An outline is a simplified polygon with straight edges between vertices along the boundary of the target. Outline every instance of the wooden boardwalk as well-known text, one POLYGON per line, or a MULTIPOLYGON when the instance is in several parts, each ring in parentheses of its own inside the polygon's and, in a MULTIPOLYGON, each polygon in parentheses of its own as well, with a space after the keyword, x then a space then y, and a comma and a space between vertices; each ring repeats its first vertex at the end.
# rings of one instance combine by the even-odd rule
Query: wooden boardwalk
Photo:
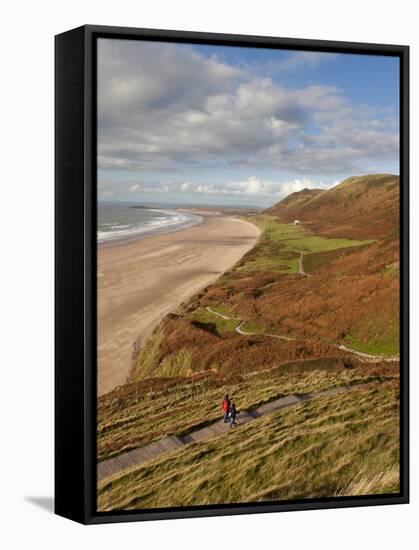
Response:
MULTIPOLYGON (((102 461, 97 466, 97 476, 98 482, 117 473, 133 466, 142 464, 155 457, 172 452, 187 445, 206 440, 214 436, 221 434, 230 430, 230 425, 221 419, 203 428, 198 429, 182 436, 167 436, 142 447, 123 453, 119 456, 102 461)), ((322 397, 324 397, 346 392, 357 386, 343 386, 301 395, 296 395, 292 394, 275 400, 262 405, 256 408, 245 411, 240 411, 236 419, 237 425, 234 429, 263 416, 300 403, 322 397)))

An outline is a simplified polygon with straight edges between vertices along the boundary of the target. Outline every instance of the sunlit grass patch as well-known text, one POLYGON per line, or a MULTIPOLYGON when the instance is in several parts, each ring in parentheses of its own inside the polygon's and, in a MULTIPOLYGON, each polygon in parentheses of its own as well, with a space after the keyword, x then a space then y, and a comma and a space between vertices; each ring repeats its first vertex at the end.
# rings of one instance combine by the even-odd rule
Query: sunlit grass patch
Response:
POLYGON ((266 271, 293 272, 298 272, 298 257, 291 257, 287 255, 281 255, 279 256, 258 256, 246 262, 243 266, 239 267, 239 271, 266 271))
POLYGON ((285 224, 280 224, 274 216, 260 215, 252 218, 252 222, 259 226, 262 232, 258 242, 252 250, 243 258, 238 267, 238 271, 265 271, 298 272, 298 259, 301 252, 307 255, 331 251, 340 249, 357 247, 372 244, 373 240, 360 240, 337 238, 328 238, 313 234, 301 225, 285 224))
POLYGON ((357 246, 363 246, 375 242, 372 240, 360 240, 336 238, 327 238, 316 235, 311 235, 307 233, 297 238, 286 239, 287 245, 292 248, 294 248, 306 254, 321 252, 325 252, 338 249, 357 246))
POLYGON ((380 472, 374 475, 369 474, 365 472, 361 472, 345 487, 344 487, 339 491, 338 496, 364 496, 372 494, 385 494, 398 493, 400 490, 400 469, 399 464, 396 464, 392 467, 388 468, 388 470, 380 472))
MULTIPOLYGON (((234 331, 240 321, 234 320, 225 319, 219 316, 212 313, 205 308, 200 307, 191 313, 185 316, 188 319, 194 322, 202 324, 203 329, 206 325, 208 330, 214 332, 222 336, 224 333, 234 331)), ((218 309, 214 309, 214 311, 218 311, 218 309)), ((220 310, 219 313, 223 313, 220 310)))
POLYGON ((264 326, 262 324, 255 321, 247 321, 241 325, 241 330, 244 332, 258 333, 263 334, 266 330, 264 326))
POLYGON ((385 268, 383 272, 384 276, 392 277, 398 280, 400 279, 400 263, 398 262, 393 262, 395 263, 388 264, 385 268))
POLYGON ((398 339, 395 339, 391 341, 382 339, 372 339, 365 342, 358 338, 351 336, 347 336, 345 339, 345 345, 354 350, 373 355, 391 356, 396 355, 400 353, 400 347, 398 339))

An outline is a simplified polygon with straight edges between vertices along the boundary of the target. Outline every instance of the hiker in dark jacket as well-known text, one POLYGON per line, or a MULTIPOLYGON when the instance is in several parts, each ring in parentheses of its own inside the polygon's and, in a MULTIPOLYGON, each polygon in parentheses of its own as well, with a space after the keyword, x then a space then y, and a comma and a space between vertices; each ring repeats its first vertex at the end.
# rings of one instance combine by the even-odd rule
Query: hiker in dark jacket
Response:
POLYGON ((230 407, 229 411, 230 429, 234 424, 234 426, 237 425, 235 421, 236 415, 238 412, 236 409, 234 402, 230 407))
POLYGON ((222 406, 222 408, 224 412, 224 423, 226 423, 228 421, 230 408, 231 404, 228 394, 226 394, 223 401, 222 406))

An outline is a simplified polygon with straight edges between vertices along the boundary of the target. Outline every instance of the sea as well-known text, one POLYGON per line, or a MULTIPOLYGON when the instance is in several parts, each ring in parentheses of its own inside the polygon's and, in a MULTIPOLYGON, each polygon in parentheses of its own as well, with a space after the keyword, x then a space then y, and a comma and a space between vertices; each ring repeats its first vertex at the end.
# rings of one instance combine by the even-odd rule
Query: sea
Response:
POLYGON ((166 233, 175 231, 201 223, 203 218, 196 214, 160 205, 143 205, 136 203, 106 201, 98 203, 97 214, 97 244, 109 245, 148 237, 153 235, 166 233))

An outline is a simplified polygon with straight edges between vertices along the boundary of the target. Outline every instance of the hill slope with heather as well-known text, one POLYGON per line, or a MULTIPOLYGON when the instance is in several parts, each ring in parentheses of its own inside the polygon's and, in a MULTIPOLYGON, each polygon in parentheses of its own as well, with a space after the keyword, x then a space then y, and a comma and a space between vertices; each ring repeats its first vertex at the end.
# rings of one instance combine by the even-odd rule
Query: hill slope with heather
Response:
POLYGON ((302 403, 295 414, 276 413, 258 427, 238 427, 230 444, 222 434, 208 443, 198 443, 174 456, 145 465, 102 483, 98 497, 104 509, 141 506, 178 505, 188 492, 182 472, 196 464, 197 472, 192 484, 203 489, 194 495, 193 505, 219 501, 214 496, 223 484, 223 471, 208 467, 206 456, 213 466, 230 454, 228 445, 240 445, 240 453, 253 459, 230 479, 228 493, 219 493, 220 501, 229 502, 359 494, 368 487, 368 493, 397 491, 398 481, 398 416, 399 290, 399 181, 397 176, 377 175, 351 178, 329 190, 305 190, 293 194, 261 214, 247 218, 262 229, 258 243, 232 269, 163 319, 147 340, 135 362, 129 383, 98 400, 98 459, 103 460, 167 435, 182 435, 218 417, 220 397, 227 392, 234 395, 239 408, 262 403, 297 390, 303 394, 315 388, 331 387, 361 380, 368 385, 353 397, 336 397, 312 407, 302 403), (377 435, 385 437, 378 446, 382 467, 370 464, 368 456, 377 435), (324 454, 316 459, 308 452, 320 432, 324 454), (274 466, 276 459, 282 465, 278 483, 262 469, 274 466), (333 409, 342 413, 340 444, 334 440, 336 416, 333 409), (154 493, 139 487, 144 477, 161 488, 154 493), (381 402, 385 416, 374 416, 373 395, 381 402), (335 461, 349 465, 343 480, 341 471, 329 467, 335 461), (302 453, 297 477, 291 456, 302 453), (350 433, 356 433, 360 448, 349 447, 350 433), (313 460, 317 462, 315 480, 309 470, 313 460), (248 477, 255 467, 260 473, 252 482, 248 477), (201 473, 196 452, 205 466, 201 473), (283 479, 293 479, 292 485, 284 484, 283 479), (311 478, 313 482, 307 487, 303 481, 311 478), (166 477, 169 466, 173 476, 166 477), (286 441, 295 441, 288 449, 286 441))
POLYGON ((300 220, 316 233, 336 237, 344 236, 354 238, 380 238, 398 235, 399 201, 399 176, 384 174, 350 177, 338 185, 327 191, 306 189, 292 194, 265 212, 275 216, 285 223, 292 222, 296 219, 300 220))

